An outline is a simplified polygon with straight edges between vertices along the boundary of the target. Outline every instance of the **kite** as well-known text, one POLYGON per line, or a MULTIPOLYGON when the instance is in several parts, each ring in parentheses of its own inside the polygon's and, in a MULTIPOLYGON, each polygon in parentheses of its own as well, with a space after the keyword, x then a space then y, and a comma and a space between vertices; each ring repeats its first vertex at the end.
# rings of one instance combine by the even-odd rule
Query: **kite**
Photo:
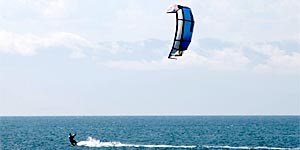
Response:
POLYGON ((176 59, 176 57, 181 56, 182 56, 183 52, 183 51, 187 50, 192 38, 194 25, 194 20, 192 12, 190 8, 188 7, 175 4, 175 5, 170 6, 170 7, 167 11, 167 13, 176 13, 176 30, 173 45, 169 55, 168 58, 172 59, 176 59))

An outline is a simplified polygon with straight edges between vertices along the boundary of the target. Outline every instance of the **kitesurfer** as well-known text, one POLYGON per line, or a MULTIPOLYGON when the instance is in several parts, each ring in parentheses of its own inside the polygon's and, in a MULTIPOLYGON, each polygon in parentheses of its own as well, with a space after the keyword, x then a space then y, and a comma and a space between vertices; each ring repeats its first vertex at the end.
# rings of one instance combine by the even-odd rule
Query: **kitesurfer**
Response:
POLYGON ((69 138, 71 145, 76 146, 77 146, 77 143, 74 139, 75 135, 76 137, 76 132, 73 136, 70 132, 69 134, 69 138))

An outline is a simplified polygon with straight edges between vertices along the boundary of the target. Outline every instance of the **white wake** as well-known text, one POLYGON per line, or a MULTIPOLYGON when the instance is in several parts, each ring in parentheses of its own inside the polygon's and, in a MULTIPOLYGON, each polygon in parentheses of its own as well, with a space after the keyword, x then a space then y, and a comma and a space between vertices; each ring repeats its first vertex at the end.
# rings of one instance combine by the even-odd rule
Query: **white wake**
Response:
POLYGON ((182 148, 180 149, 184 148, 187 149, 196 148, 196 146, 188 146, 180 145, 182 146, 166 145, 147 145, 129 144, 124 144, 120 142, 102 142, 99 140, 95 139, 91 137, 87 137, 89 138, 85 141, 81 141, 76 144, 79 146, 96 147, 133 147, 140 148, 138 147, 149 148, 182 148))
POLYGON ((274 147, 258 146, 254 147, 248 146, 235 146, 237 147, 231 146, 208 146, 204 145, 206 146, 202 146, 203 148, 208 149, 231 149, 246 150, 300 150, 300 148, 286 148, 274 147))
POLYGON ((77 143, 78 146, 97 147, 126 147, 145 148, 169 148, 188 149, 228 149, 251 150, 300 150, 300 148, 288 148, 272 147, 258 146, 254 147, 250 146, 230 146, 224 145, 226 146, 209 145, 197 146, 193 145, 189 146, 183 145, 178 146, 174 145, 150 145, 130 144, 124 144, 120 142, 102 142, 99 140, 95 139, 91 137, 88 137, 86 141, 81 141, 77 143))

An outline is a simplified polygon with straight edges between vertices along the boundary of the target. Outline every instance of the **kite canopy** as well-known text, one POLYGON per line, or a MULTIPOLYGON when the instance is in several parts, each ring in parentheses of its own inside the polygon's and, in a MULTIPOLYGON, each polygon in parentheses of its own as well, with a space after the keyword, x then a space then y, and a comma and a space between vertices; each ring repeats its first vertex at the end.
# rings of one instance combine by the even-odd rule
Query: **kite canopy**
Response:
POLYGON ((168 10, 167 9, 167 13, 176 13, 176 30, 173 45, 170 53, 168 58, 173 59, 176 57, 181 56, 182 56, 183 52, 183 51, 187 50, 188 47, 191 41, 193 32, 194 24, 194 19, 190 8, 188 7, 175 4, 175 5, 170 6, 168 10))

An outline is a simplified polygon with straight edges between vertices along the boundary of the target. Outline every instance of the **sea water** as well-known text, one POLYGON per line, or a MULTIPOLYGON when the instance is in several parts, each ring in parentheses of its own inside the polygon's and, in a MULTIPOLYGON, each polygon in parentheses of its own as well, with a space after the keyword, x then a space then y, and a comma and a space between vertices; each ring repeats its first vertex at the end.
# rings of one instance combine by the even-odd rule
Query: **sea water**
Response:
POLYGON ((272 149, 276 150, 287 149, 296 149, 300 150, 300 116, 123 116, 119 117, 116 116, 112 117, 0 117, 0 150, 37 149, 39 150, 44 149, 93 149, 116 150, 120 149, 131 150, 145 149, 150 150, 161 149, 165 150, 192 149, 272 149), (78 147, 71 147, 68 138, 69 132, 78 134, 75 138, 78 142, 78 147))

